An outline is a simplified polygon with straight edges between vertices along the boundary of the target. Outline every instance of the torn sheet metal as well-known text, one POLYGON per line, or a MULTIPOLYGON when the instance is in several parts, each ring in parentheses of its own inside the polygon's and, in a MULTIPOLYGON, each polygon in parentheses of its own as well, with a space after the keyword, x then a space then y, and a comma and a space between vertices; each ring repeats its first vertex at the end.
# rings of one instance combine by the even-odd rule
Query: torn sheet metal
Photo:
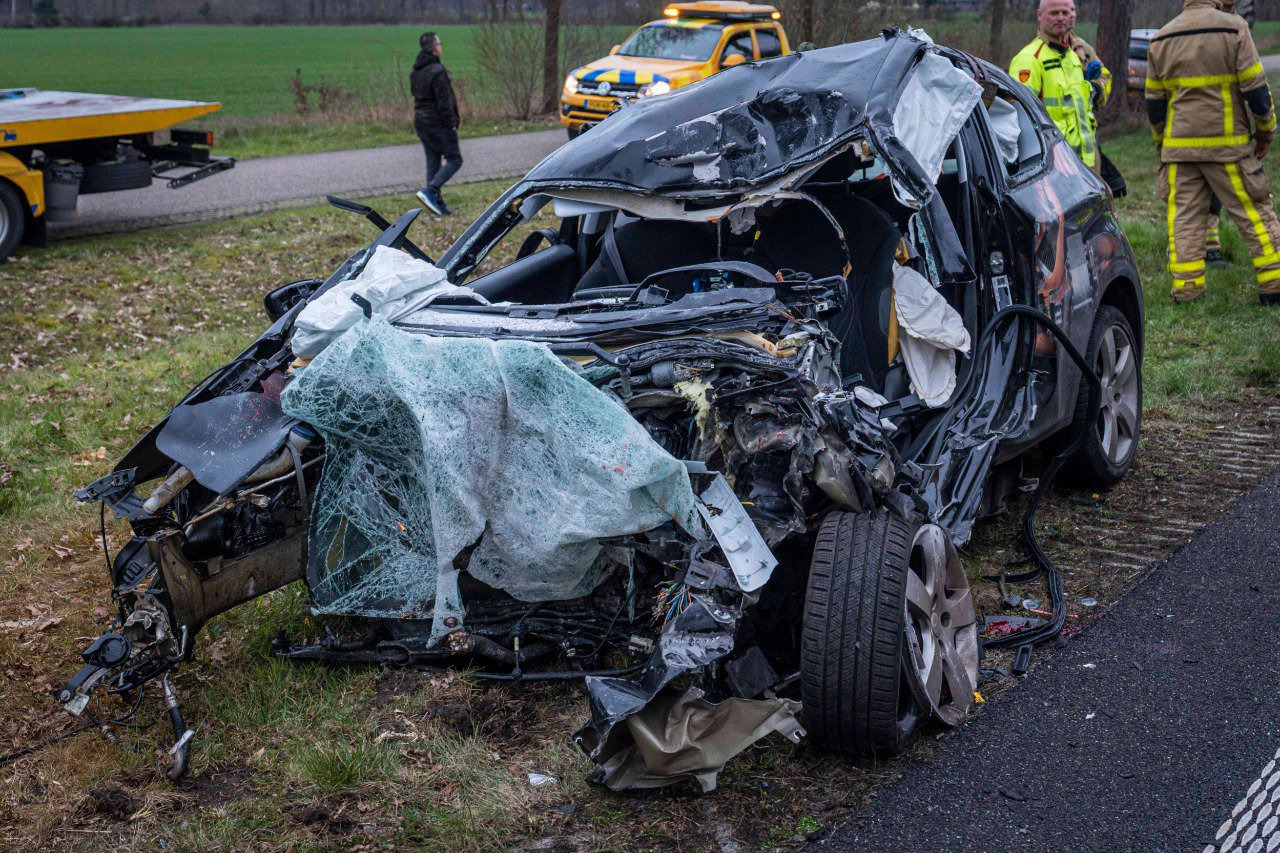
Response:
MULTIPOLYGON (((975 80, 954 66, 947 58, 935 53, 926 53, 922 57, 897 102, 893 114, 894 134, 919 165, 921 175, 931 186, 937 182, 947 150, 979 100, 982 88, 975 80)), ((919 198, 895 179, 894 187, 900 201, 912 207, 919 207, 926 199, 919 198)))
POLYGON ((802 703, 780 698, 755 700, 729 698, 717 704, 710 703, 697 688, 689 688, 683 691, 668 690, 624 723, 631 742, 602 763, 591 779, 613 790, 644 789, 664 786, 685 779, 693 779, 704 793, 714 790, 719 772, 731 758, 769 734, 776 733, 797 744, 806 734, 797 718, 802 703))
POLYGON ((157 449, 190 471, 198 482, 216 494, 226 494, 242 482, 267 459, 281 450, 296 420, 282 411, 278 397, 262 393, 245 392, 218 397, 198 403, 176 406, 155 438, 157 449))
POLYGON ((358 275, 325 291, 306 306, 297 317, 291 344, 294 354, 301 359, 312 359, 342 333, 356 324, 365 312, 351 297, 357 296, 364 300, 373 315, 392 320, 443 295, 468 295, 478 299, 469 288, 455 286, 448 282, 445 271, 389 246, 378 246, 358 275))
POLYGON ((930 407, 942 406, 948 401, 956 386, 956 350, 967 354, 971 343, 969 334, 960 315, 925 277, 908 266, 894 265, 893 299, 901 333, 899 339, 903 356, 914 392, 930 407))
POLYGON ((671 521, 703 537, 693 493, 683 465, 660 447, 627 412, 540 345, 525 341, 443 338, 405 333, 377 319, 359 324, 324 350, 287 389, 282 399, 285 410, 315 427, 324 437, 328 455, 313 505, 308 582, 319 611, 370 616, 428 618, 442 605, 459 614, 455 559, 473 545, 466 568, 473 577, 524 601, 566 600, 588 594, 600 581, 604 569, 597 564, 602 539, 643 532, 671 521))
POLYGON ((715 195, 752 189, 823 156, 870 125, 878 138, 887 142, 894 168, 906 175, 918 197, 926 196, 931 185, 913 163, 894 156, 902 147, 891 141, 893 100, 917 55, 928 47, 924 41, 894 32, 887 37, 789 55, 726 70, 665 98, 633 100, 591 130, 592 145, 566 145, 549 156, 530 172, 526 180, 553 182, 565 188, 577 183, 631 187, 653 195, 677 193, 715 195))
POLYGON ((698 510, 718 541, 742 590, 749 593, 758 590, 768 582, 777 561, 743 507, 741 501, 729 486, 723 475, 716 473, 710 486, 699 496, 698 510))

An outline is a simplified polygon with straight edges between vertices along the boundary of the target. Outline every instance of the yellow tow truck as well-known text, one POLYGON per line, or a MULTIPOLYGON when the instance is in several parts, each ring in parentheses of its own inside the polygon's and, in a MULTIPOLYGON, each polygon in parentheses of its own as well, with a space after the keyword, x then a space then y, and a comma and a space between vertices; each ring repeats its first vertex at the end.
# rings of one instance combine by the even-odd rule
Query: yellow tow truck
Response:
POLYGON ((645 24, 603 58, 575 70, 565 80, 561 103, 561 121, 571 140, 618 108, 626 100, 660 95, 744 62, 781 56, 792 52, 780 22, 781 14, 774 6, 727 0, 670 3, 664 10, 664 18, 645 24))
POLYGON ((221 108, 215 103, 27 89, 0 89, 0 263, 21 243, 44 245, 46 221, 64 221, 74 216, 78 195, 147 187, 154 178, 165 178, 172 189, 234 167, 233 158, 211 156, 212 132, 170 128, 167 143, 157 144, 157 132, 221 108))

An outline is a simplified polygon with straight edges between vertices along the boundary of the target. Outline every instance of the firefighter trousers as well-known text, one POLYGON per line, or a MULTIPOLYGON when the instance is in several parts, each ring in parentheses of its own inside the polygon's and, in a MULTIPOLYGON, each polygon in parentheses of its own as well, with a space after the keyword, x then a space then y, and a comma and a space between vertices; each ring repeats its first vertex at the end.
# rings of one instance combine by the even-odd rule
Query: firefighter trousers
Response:
POLYGON ((1164 163, 1161 167, 1161 192, 1167 203, 1169 270, 1173 279, 1172 298, 1182 301, 1196 298, 1205 292, 1206 224, 1215 194, 1235 221, 1250 252, 1260 293, 1280 293, 1280 225, 1273 207, 1270 184, 1260 162, 1251 155, 1235 162, 1186 162, 1164 163))

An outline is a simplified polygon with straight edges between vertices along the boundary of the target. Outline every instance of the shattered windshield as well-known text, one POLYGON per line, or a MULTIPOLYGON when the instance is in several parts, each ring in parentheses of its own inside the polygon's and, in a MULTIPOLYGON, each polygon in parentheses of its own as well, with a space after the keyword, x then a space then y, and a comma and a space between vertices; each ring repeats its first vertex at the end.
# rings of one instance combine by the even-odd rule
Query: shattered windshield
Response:
POLYGON ((671 22, 664 21, 648 25, 637 30, 618 50, 618 55, 638 57, 701 62, 709 59, 718 43, 723 29, 722 25, 689 21, 671 22))

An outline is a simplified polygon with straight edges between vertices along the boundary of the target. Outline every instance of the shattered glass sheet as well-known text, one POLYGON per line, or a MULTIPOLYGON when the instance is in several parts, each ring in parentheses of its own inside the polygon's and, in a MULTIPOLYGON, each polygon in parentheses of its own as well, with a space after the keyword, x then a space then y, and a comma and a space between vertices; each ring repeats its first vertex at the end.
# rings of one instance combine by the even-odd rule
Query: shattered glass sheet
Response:
POLYGON ((598 539, 645 531, 672 520, 695 535, 703 535, 685 466, 657 445, 627 412, 537 343, 436 337, 406 333, 377 318, 357 324, 322 352, 286 389, 281 399, 286 412, 314 426, 325 438, 327 459, 312 514, 308 583, 319 611, 381 617, 430 618, 439 594, 443 608, 454 609, 446 583, 456 592, 455 558, 475 543, 467 570, 477 579, 525 601, 563 600, 584 596, 600 582, 598 539))

